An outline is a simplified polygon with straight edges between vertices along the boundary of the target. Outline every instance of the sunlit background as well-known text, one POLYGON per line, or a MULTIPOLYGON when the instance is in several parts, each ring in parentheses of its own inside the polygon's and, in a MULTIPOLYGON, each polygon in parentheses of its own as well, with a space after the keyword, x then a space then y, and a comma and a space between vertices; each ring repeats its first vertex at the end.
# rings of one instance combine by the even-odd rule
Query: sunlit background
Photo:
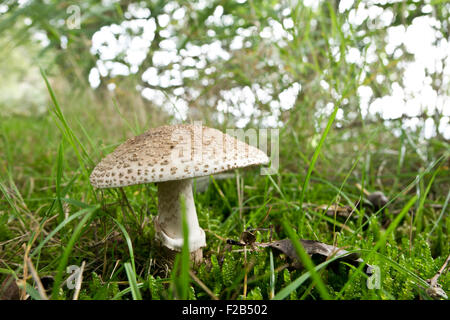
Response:
POLYGON ((410 130, 425 138, 439 136, 450 140, 450 86, 449 3, 445 1, 282 1, 278 2, 242 0, 234 1, 77 1, 3 1, 0 7, 1 79, 0 112, 2 116, 47 112, 47 93, 38 67, 46 68, 53 78, 67 81, 71 90, 89 91, 109 101, 125 92, 131 96, 140 95, 153 110, 167 114, 171 122, 199 120, 243 128, 249 126, 279 127, 289 122, 293 114, 311 120, 319 132, 335 107, 339 106, 336 125, 342 127, 357 125, 362 122, 381 121, 397 135, 403 130, 410 130))

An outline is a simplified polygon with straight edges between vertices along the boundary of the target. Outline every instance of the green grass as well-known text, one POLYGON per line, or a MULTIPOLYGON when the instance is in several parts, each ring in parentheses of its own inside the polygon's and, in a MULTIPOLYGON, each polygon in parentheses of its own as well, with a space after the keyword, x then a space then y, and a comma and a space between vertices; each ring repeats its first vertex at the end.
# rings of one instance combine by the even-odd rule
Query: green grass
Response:
MULTIPOLYGON (((333 164, 336 143, 351 145, 331 129, 332 116, 317 146, 303 149, 308 166, 294 154, 282 148, 279 174, 272 176, 259 176, 256 170, 240 171, 244 183, 244 198, 240 208, 237 192, 236 179, 213 180, 206 192, 194 194, 201 227, 208 229, 204 265, 189 267, 187 248, 177 257, 173 271, 168 272, 157 265, 158 252, 154 250, 154 231, 149 219, 157 214, 156 189, 153 185, 126 187, 123 193, 114 190, 96 191, 90 186, 87 177, 95 162, 105 153, 100 146, 102 128, 92 126, 87 119, 84 126, 72 130, 70 123, 77 123, 64 115, 50 86, 53 107, 47 115, 37 118, 12 118, 1 123, 3 152, 0 209, 2 250, 0 254, 0 274, 12 274, 20 278, 23 267, 23 242, 30 247, 29 255, 41 276, 53 276, 54 282, 49 291, 53 299, 70 299, 73 293, 64 284, 66 266, 86 264, 79 299, 210 299, 209 294, 188 275, 190 268, 204 285, 220 299, 403 299, 428 298, 423 289, 427 285, 425 280, 432 277, 443 263, 449 252, 448 228, 450 223, 446 209, 448 204, 448 167, 448 148, 438 148, 436 154, 428 154, 434 161, 418 165, 413 150, 400 169, 396 166, 388 167, 378 179, 385 181, 383 191, 390 196, 390 201, 384 210, 372 213, 367 208, 355 206, 362 194, 354 185, 359 183, 369 190, 377 190, 381 188, 371 177, 370 169, 379 161, 379 148, 369 148, 377 143, 378 135, 386 135, 385 131, 374 129, 370 141, 363 144, 364 155, 359 151, 340 156, 340 164, 333 164), (269 207, 271 211, 263 226, 274 225, 274 239, 291 238, 307 270, 289 270, 282 268, 285 259, 268 251, 247 251, 246 261, 242 252, 226 250, 224 242, 216 237, 238 239, 244 228, 259 226, 269 207), (382 272, 382 286, 380 290, 368 290, 365 284, 367 277, 360 270, 340 262, 337 269, 328 266, 334 259, 315 265, 297 241, 298 236, 344 247, 351 252, 359 252, 367 262, 379 266, 382 272), (302 204, 331 204, 341 202, 353 205, 355 213, 366 218, 341 221, 315 211, 313 206, 302 204), (17 139, 19 131, 29 139, 17 139), (297 162, 296 171, 292 170, 291 161, 297 162), (359 161, 370 154, 370 161, 359 161), (248 293, 243 297, 244 285, 248 293), (91 162, 88 154, 95 155, 91 162), (238 213, 243 210, 242 220, 238 213), (45 137, 45 148, 41 141, 45 137)), ((40 297, 29 279, 27 291, 32 299, 40 297)), ((441 285, 448 291, 450 278, 447 272, 440 277, 441 285)), ((284 133, 280 139, 295 142, 292 134, 284 133)), ((260 232, 257 241, 267 241, 267 234, 260 232)), ((400 161, 391 155, 387 160, 394 164, 400 161)), ((111 138, 110 144, 119 143, 111 138)))

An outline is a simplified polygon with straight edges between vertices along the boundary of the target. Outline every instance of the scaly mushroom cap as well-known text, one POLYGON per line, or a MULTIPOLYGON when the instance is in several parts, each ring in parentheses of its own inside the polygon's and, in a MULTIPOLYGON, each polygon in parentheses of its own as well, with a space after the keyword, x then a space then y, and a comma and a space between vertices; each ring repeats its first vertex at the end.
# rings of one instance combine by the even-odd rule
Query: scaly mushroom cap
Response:
POLYGON ((237 168, 269 163, 269 159, 266 154, 262 151, 218 130, 198 125, 176 125, 172 126, 164 126, 151 129, 144 133, 128 140, 103 159, 94 169, 90 177, 91 184, 95 187, 102 188, 120 187, 138 184, 184 179, 213 174, 237 168))

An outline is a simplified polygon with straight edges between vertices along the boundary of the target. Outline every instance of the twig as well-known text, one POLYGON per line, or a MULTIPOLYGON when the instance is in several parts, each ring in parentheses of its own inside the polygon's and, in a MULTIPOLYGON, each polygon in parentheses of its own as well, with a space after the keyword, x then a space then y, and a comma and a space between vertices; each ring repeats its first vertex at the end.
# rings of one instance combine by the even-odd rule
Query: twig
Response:
POLYGON ((35 282, 36 283, 39 294, 42 300, 49 300, 44 287, 38 274, 30 258, 26 257, 26 259, 27 265, 35 282))
POLYGON ((208 232, 212 234, 217 238, 222 241, 226 242, 228 240, 220 236, 214 232, 208 229, 204 229, 205 232, 208 232))
POLYGON ((25 250, 23 262, 23 279, 21 280, 22 290, 20 300, 25 300, 27 295, 26 292, 26 287, 28 276, 28 256, 31 249, 31 247, 37 238, 41 230, 38 226, 35 230, 35 232, 34 236, 31 241, 28 245, 23 244, 23 247, 25 250))
POLYGON ((23 276, 21 282, 20 280, 21 285, 21 289, 20 300, 25 300, 26 298, 26 283, 28 276, 28 267, 27 265, 28 253, 30 249, 30 248, 23 244, 23 248, 25 249, 24 259, 23 268, 23 276))
POLYGON ((197 277, 196 276, 192 271, 193 270, 189 270, 189 273, 191 277, 206 293, 214 300, 219 300, 219 299, 204 283, 197 277))
POLYGON ((115 264, 112 271, 110 276, 110 280, 111 280, 113 276, 115 271, 121 260, 119 259, 118 259, 115 264))
MULTIPOLYGON (((272 204, 267 204, 264 206, 268 208, 273 207, 286 206, 286 203, 278 204, 280 203, 274 203, 272 204)), ((245 210, 250 210, 257 209, 261 208, 260 204, 259 206, 242 206, 242 209, 245 210)), ((311 203, 303 203, 301 208, 305 208, 314 207, 318 205, 311 203)), ((239 209, 239 207, 232 207, 233 210, 239 209)), ((296 205, 296 204, 291 203, 287 203, 287 204, 296 205)))
POLYGON ((370 194, 370 192, 369 192, 364 188, 360 185, 362 184, 356 183, 355 186, 367 196, 371 195, 370 194))
POLYGON ((386 160, 383 160, 380 165, 377 171, 377 182, 381 189, 384 189, 382 182, 380 178, 381 175, 384 168, 386 164, 386 160))
POLYGON ((443 274, 450 260, 450 254, 442 266, 436 274, 436 275, 426 281, 430 284, 430 286, 426 291, 433 299, 437 299, 442 298, 446 299, 448 298, 445 292, 442 288, 440 284, 438 282, 439 277, 443 274))
POLYGON ((0 246, 6 245, 7 244, 16 240, 18 240, 25 237, 29 235, 29 232, 28 232, 24 234, 11 239, 7 240, 3 242, 0 242, 0 246))
MULTIPOLYGON (((251 277, 248 279, 248 283, 252 283, 260 280, 265 278, 267 276, 264 274, 262 275, 255 276, 257 275, 255 275, 251 277)), ((286 263, 274 269, 274 273, 278 273, 289 267, 291 265, 288 263, 286 263)))
MULTIPOLYGON (((245 270, 245 275, 253 268, 256 263, 256 259, 252 259, 247 265, 246 263, 245 270)), ((234 300, 239 293, 241 286, 247 285, 248 281, 248 280, 243 284, 239 284, 239 285, 235 292, 231 297, 230 300, 234 300)))

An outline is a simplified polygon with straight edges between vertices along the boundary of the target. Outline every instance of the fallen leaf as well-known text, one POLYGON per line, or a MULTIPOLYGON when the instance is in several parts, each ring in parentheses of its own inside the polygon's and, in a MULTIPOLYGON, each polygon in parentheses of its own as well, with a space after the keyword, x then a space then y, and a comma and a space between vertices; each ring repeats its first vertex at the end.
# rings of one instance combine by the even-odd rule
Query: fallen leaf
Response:
POLYGON ((387 197, 380 191, 376 191, 372 193, 370 193, 367 197, 367 198, 372 205, 375 211, 377 211, 384 207, 389 201, 387 197))
POLYGON ((441 285, 437 283, 433 283, 435 284, 431 284, 429 288, 426 289, 427 294, 432 298, 437 300, 444 299, 448 299, 448 297, 445 291, 443 290, 441 285))
MULTIPOLYGON (((333 257, 342 257, 342 259, 354 265, 356 265, 365 262, 355 253, 350 253, 343 249, 317 241, 311 240, 300 240, 301 243, 306 252, 311 256, 323 261, 333 257)), ((297 254, 294 246, 290 239, 283 239, 281 240, 265 243, 255 243, 256 246, 263 247, 271 247, 286 255, 291 261, 291 267, 302 270, 303 266, 300 259, 297 254)), ((371 265, 366 265, 363 272, 370 274, 372 269, 371 265)))
POLYGON ((353 214, 353 210, 350 206, 346 206, 342 207, 335 204, 331 205, 327 205, 326 204, 316 207, 316 209, 321 210, 326 210, 325 214, 334 217, 335 215, 338 217, 348 218, 349 217, 355 218, 359 217, 355 214, 353 214))

